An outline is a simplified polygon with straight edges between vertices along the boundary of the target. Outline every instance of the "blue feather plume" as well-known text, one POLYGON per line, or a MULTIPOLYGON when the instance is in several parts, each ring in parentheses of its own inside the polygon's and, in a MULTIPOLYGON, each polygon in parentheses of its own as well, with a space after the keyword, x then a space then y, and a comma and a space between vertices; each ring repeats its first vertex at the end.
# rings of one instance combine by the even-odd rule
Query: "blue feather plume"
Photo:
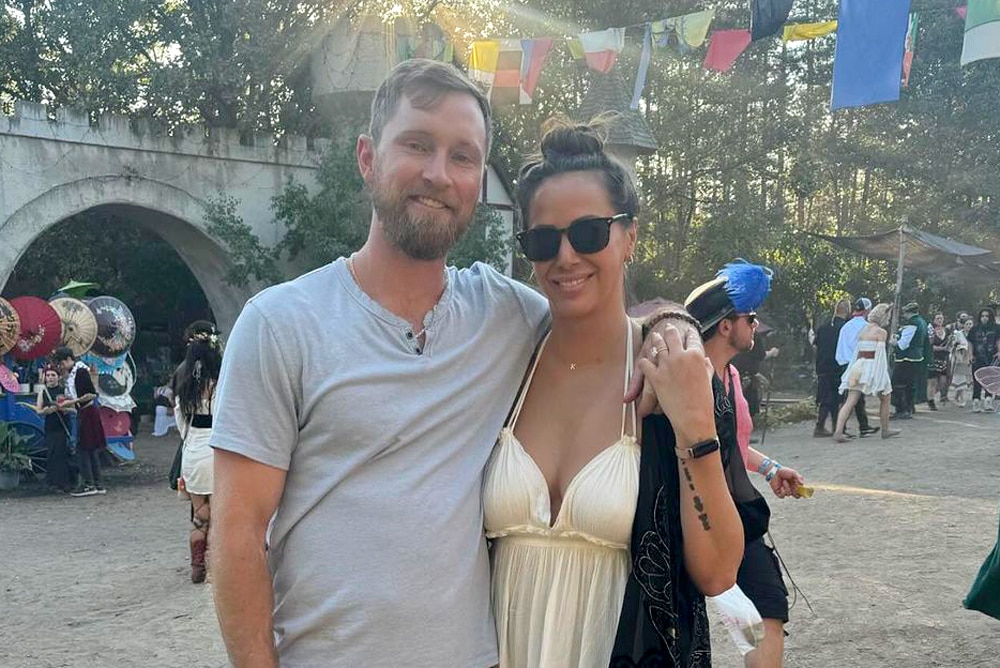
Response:
POLYGON ((725 289, 730 300, 738 313, 749 313, 758 310, 770 292, 771 282, 773 272, 769 268, 759 265, 752 264, 742 259, 737 259, 718 272, 717 277, 725 277, 727 281, 725 289))

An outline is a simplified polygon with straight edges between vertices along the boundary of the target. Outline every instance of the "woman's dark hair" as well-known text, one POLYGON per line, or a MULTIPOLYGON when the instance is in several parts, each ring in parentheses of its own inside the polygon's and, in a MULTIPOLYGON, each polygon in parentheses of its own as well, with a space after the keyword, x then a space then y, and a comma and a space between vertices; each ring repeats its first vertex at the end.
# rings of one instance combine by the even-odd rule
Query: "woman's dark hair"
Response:
POLYGON ((538 189, 547 179, 562 174, 581 171, 593 171, 601 174, 610 201, 617 213, 627 213, 634 218, 639 212, 639 200, 635 186, 629 174, 623 165, 605 151, 605 129, 610 118, 602 116, 586 124, 575 124, 564 117, 549 118, 542 126, 543 134, 540 145, 540 153, 524 165, 520 171, 516 191, 516 196, 522 228, 527 229, 529 225, 528 215, 531 203, 538 189))
POLYGON ((177 382, 177 398, 181 409, 185 415, 191 416, 196 413, 204 396, 211 399, 221 366, 221 353, 213 342, 195 340, 188 346, 184 362, 181 368, 181 375, 177 382))

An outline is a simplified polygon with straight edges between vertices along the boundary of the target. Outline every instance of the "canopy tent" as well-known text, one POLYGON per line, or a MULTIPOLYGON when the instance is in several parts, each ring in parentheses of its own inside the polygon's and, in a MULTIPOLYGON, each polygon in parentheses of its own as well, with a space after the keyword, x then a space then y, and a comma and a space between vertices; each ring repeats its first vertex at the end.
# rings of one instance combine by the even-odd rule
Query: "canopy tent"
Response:
POLYGON ((1000 284, 1000 256, 989 250, 954 241, 950 239, 914 229, 904 225, 895 230, 875 235, 854 237, 841 237, 810 233, 835 245, 875 258, 897 262, 897 278, 891 328, 895 329, 902 286, 904 268, 931 274, 946 281, 987 285, 1000 284))
POLYGON ((903 226, 898 229, 875 235, 855 237, 841 237, 810 233, 833 244, 874 258, 893 261, 902 260, 902 267, 928 273, 956 282, 986 284, 1000 283, 1000 256, 989 250, 954 241, 950 239, 903 226))

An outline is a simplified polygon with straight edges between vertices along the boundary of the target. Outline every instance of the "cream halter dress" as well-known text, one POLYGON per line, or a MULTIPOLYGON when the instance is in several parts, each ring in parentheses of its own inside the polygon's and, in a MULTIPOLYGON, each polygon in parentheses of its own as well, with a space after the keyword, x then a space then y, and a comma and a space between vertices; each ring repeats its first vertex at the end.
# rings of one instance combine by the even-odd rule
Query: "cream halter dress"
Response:
MULTIPOLYGON (((552 521, 548 484, 539 468, 514 436, 514 429, 544 347, 543 342, 507 425, 503 429, 486 468, 483 494, 486 535, 491 540, 492 604, 497 626, 501 668, 542 668, 607 667, 611 656, 630 567, 630 537, 638 496, 640 449, 634 434, 626 434, 626 409, 623 405, 621 437, 590 460, 568 484, 558 516, 552 521)), ((632 328, 628 326, 625 389, 633 368, 632 328)), ((635 406, 631 404, 632 424, 636 424, 635 406)))

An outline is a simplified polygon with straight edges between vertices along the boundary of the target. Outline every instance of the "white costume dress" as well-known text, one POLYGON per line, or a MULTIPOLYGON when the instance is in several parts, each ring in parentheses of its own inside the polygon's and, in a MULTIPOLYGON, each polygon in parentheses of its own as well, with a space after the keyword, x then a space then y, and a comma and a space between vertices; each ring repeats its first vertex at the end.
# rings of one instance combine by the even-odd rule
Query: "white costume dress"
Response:
POLYGON ((852 390, 861 392, 865 395, 891 394, 892 386, 888 368, 887 356, 885 343, 871 340, 859 340, 856 349, 854 359, 848 366, 843 375, 840 387, 840 392, 852 390))
MULTIPOLYGON (((494 541, 491 552, 493 609, 497 626, 501 668, 607 667, 611 657, 630 567, 630 539, 638 495, 640 448, 634 436, 625 433, 625 410, 623 406, 621 437, 589 461, 568 484, 558 516, 552 521, 550 495, 545 477, 514 435, 514 428, 537 365, 540 350, 507 426, 503 429, 486 469, 483 495, 486 536, 494 541)), ((626 377, 631 373, 632 342, 629 328, 626 377)))
MULTIPOLYGON (((210 442, 212 428, 190 426, 189 416, 185 415, 181 409, 179 398, 175 402, 175 414, 184 443, 181 468, 181 475, 184 485, 184 490, 189 494, 208 495, 212 494, 214 482, 214 454, 210 442)), ((211 404, 203 398, 197 412, 198 417, 211 416, 211 404)))

